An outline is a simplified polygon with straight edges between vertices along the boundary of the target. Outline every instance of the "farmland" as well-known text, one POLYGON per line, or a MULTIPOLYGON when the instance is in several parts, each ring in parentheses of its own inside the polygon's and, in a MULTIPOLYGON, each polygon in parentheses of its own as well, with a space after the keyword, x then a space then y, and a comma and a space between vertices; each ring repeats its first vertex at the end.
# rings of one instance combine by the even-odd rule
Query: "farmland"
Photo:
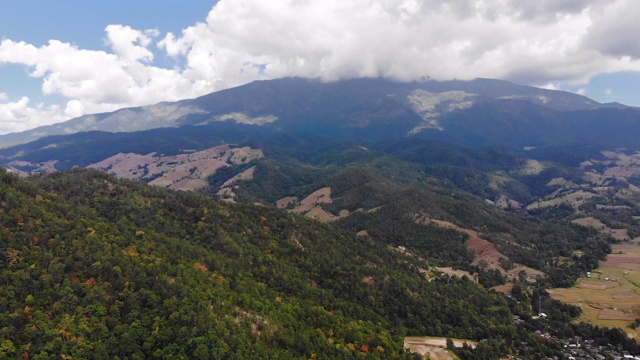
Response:
POLYGON ((636 318, 640 318, 640 294, 638 294, 638 284, 640 284, 640 238, 628 242, 612 246, 612 253, 608 256, 606 261, 601 262, 597 271, 592 273, 590 278, 581 278, 574 287, 567 289, 554 289, 549 291, 554 298, 581 307, 582 311, 581 320, 600 326, 613 327, 620 327, 633 337, 640 340, 640 332, 633 330, 630 326, 636 318))

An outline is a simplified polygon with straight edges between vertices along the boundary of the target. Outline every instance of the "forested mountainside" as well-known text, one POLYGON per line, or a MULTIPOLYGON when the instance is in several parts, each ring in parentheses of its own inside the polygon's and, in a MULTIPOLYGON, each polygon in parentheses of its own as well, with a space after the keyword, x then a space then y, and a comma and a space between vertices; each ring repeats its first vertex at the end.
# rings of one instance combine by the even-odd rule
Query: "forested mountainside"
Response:
MULTIPOLYGON (((208 358, 411 358, 402 348, 403 337, 408 334, 445 336, 480 341, 474 351, 468 347, 457 350, 463 358, 495 358, 518 352, 532 356, 560 354, 560 347, 532 333, 536 329, 548 329, 557 333, 599 334, 632 350, 638 346, 617 334, 570 323, 573 311, 555 303, 558 314, 552 322, 531 319, 530 295, 523 294, 518 302, 509 301, 504 295, 488 290, 471 280, 439 274, 432 261, 301 216, 261 206, 220 203, 206 196, 157 188, 137 182, 116 179, 96 170, 75 170, 38 176, 28 181, 0 172, 0 217, 4 263, 0 277, 0 350, 7 358, 136 358, 159 357, 208 358), (528 320, 525 325, 514 323, 514 313, 528 320)), ((550 298, 543 297, 545 306, 552 307, 550 298)), ((534 302, 543 292, 534 289, 534 302)))
MULTIPOLYGON (((564 177, 569 180, 579 181, 581 175, 577 169, 553 163, 542 163, 496 149, 467 149, 446 144, 417 141, 394 144, 378 144, 378 149, 307 141, 300 145, 301 138, 288 138, 293 150, 275 145, 255 144, 264 148, 265 157, 237 167, 228 167, 210 177, 211 191, 228 200, 278 206, 329 221, 353 232, 366 231, 373 239, 392 245, 420 248, 421 254, 444 264, 468 268, 471 261, 466 240, 445 240, 444 230, 426 226, 421 222, 421 218, 445 221, 479 232, 511 260, 542 271, 548 275, 545 279, 555 286, 571 286, 576 279, 595 268, 610 250, 609 244, 620 240, 591 228, 573 224, 571 220, 590 214, 595 215, 596 206, 576 209, 559 201, 548 206, 527 209, 527 205, 546 195, 553 195, 559 187, 547 185, 551 179, 564 177), (254 169, 252 178, 233 182, 233 192, 220 192, 223 183, 249 168, 254 169), (312 199, 318 189, 326 189, 327 197, 320 199, 312 199), (530 172, 532 162, 540 168, 530 172), (578 251, 585 256, 574 256, 578 251)), ((629 218, 625 224, 631 237, 638 231, 634 220, 629 218)), ((599 196, 597 201, 612 202, 617 198, 613 195, 609 200, 599 196)))

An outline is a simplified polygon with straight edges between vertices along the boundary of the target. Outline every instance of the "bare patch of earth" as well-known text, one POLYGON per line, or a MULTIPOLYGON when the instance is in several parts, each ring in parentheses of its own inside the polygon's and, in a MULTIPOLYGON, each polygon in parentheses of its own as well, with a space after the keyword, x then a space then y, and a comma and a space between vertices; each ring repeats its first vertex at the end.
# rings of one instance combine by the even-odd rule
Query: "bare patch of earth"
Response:
MULTIPOLYGON (((474 256, 473 265, 478 265, 483 259, 489 269, 497 269, 510 280, 516 278, 519 272, 523 270, 527 273, 527 280, 531 282, 536 282, 536 276, 546 276, 542 271, 527 267, 521 264, 514 263, 514 267, 508 271, 500 266, 500 258, 508 260, 507 256, 499 252, 493 243, 481 238, 477 231, 469 229, 462 228, 452 223, 440 220, 419 217, 415 222, 427 225, 432 224, 443 227, 450 228, 468 235, 470 240, 467 243, 467 248, 474 256)), ((469 278, 473 278, 467 271, 466 273, 469 278)))
POLYGON ((247 180, 252 180, 254 176, 255 170, 255 166, 252 167, 236 175, 221 185, 221 187, 227 187, 233 184, 238 181, 247 180))
POLYGON ((547 183, 547 186, 551 187, 556 186, 562 186, 566 184, 567 184, 567 182, 564 178, 560 177, 561 178, 555 178, 549 181, 549 183, 547 183))
POLYGON ((290 209, 291 212, 302 214, 308 217, 324 222, 328 222, 337 220, 341 218, 349 216, 349 211, 343 209, 337 216, 328 212, 321 207, 322 204, 329 204, 333 203, 333 199, 331 197, 331 188, 327 187, 317 190, 300 201, 295 197, 285 197, 275 202, 276 208, 285 208, 290 209))
POLYGON ((239 181, 244 180, 252 180, 254 176, 255 170, 255 166, 254 166, 238 174, 231 178, 221 185, 220 189, 218 190, 217 194, 222 200, 230 202, 235 202, 234 197, 235 199, 236 195, 233 191, 232 185, 239 181))
POLYGON ((275 206, 280 209, 283 208, 287 208, 290 206, 294 206, 299 203, 299 201, 297 197, 293 197, 289 196, 276 201, 275 206))
POLYGON ((640 153, 629 155, 608 151, 603 151, 602 154, 611 160, 599 162, 603 164, 610 166, 605 170, 603 175, 607 177, 618 177, 627 178, 640 176, 640 153))
POLYGON ((514 283, 506 283, 506 284, 493 287, 492 289, 498 292, 500 292, 506 294, 511 294, 513 289, 514 283))
POLYGON ((179 190, 195 191, 208 187, 207 178, 223 167, 243 164, 255 159, 263 157, 262 150, 247 147, 233 148, 229 145, 224 145, 204 150, 183 154, 167 156, 154 153, 143 155, 132 153, 121 153, 91 165, 87 167, 102 170, 120 178, 137 179, 150 182, 148 184, 179 190))
POLYGON ((441 114, 447 113, 459 109, 464 109, 472 106, 474 94, 471 94, 460 91, 454 91, 438 93, 433 93, 422 90, 414 90, 407 96, 407 100, 413 109, 423 120, 423 122, 410 131, 409 134, 415 134, 427 129, 436 129, 443 130, 438 121, 441 114))
POLYGON ((473 275, 472 276, 470 272, 462 270, 456 270, 451 267, 436 267, 437 270, 444 274, 451 276, 451 277, 455 276, 459 278, 461 278, 466 275, 469 279, 475 281, 473 282, 478 282, 477 274, 473 275))
POLYGON ((300 202, 292 211, 296 213, 306 213, 319 206, 319 204, 323 204, 327 203, 329 204, 333 202, 331 198, 331 188, 327 187, 318 190, 309 195, 300 202))
POLYGON ((309 217, 313 219, 316 219, 322 222, 328 222, 333 221, 338 219, 338 217, 334 216, 335 215, 329 213, 320 207, 313 207, 313 208, 306 212, 305 211, 305 216, 309 217))
POLYGON ((525 175, 537 175, 541 173, 541 172, 545 170, 545 166, 537 160, 530 159, 526 161, 526 162, 522 169, 519 172, 520 174, 525 175))
MULTIPOLYGON (((431 359, 443 360, 456 359, 458 358, 452 353, 446 349, 446 344, 447 338, 439 337, 406 337, 404 341, 404 348, 409 350, 414 353, 416 353, 431 359)), ((474 341, 458 339, 452 339, 454 346, 458 347, 462 347, 464 343, 473 348, 478 344, 474 341)))
POLYGON ((39 163, 35 162, 19 161, 13 161, 3 165, 8 172, 20 177, 26 177, 38 173, 47 173, 56 172, 55 164, 59 161, 55 160, 39 163))

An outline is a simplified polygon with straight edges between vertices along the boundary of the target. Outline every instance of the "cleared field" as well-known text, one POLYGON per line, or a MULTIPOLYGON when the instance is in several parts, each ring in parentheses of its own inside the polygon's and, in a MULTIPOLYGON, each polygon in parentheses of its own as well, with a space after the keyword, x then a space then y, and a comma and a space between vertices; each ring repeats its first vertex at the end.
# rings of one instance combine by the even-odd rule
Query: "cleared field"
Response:
POLYGON ((581 320, 589 322, 599 326, 614 327, 619 327, 623 329, 630 335, 640 341, 640 333, 629 327, 634 320, 640 317, 640 294, 638 290, 640 283, 640 243, 639 238, 629 242, 612 246, 612 254, 608 255, 607 260, 600 263, 600 267, 593 273, 591 278, 580 279, 575 286, 569 289, 553 289, 549 291, 555 299, 581 307, 582 311, 581 320))
POLYGON ((443 273, 453 277, 454 276, 461 278, 466 275, 470 280, 477 282, 477 274, 471 275, 470 272, 462 270, 454 270, 453 268, 449 267, 436 267, 437 270, 443 273))
MULTIPOLYGON (((410 350, 411 352, 419 354, 435 360, 449 360, 458 359, 451 352, 446 349, 446 338, 442 337, 406 337, 404 341, 404 348, 410 350)), ((462 347, 465 342, 472 347, 476 347, 476 342, 468 340, 456 339, 452 339, 455 347, 462 347)))
POLYGON ((526 208, 529 210, 534 209, 554 206, 566 203, 572 206, 576 209, 586 201, 596 195, 593 193, 581 190, 576 190, 578 191, 566 193, 543 201, 539 201, 529 204, 526 208))
POLYGON ((576 224, 588 227, 591 227, 598 230, 602 233, 609 234, 618 240, 629 240, 628 229, 612 229, 608 227, 598 219, 591 217, 586 218, 582 218, 571 221, 576 224))

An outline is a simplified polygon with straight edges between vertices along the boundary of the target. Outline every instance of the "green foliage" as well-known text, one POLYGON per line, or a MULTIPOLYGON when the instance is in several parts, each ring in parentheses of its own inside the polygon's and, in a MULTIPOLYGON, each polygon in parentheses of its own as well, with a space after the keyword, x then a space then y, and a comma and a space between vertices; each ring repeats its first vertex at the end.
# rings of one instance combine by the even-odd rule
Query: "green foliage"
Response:
MULTIPOLYGON (((440 264, 469 268, 471 258, 466 249, 466 239, 455 231, 416 223, 419 217, 449 221, 461 227, 478 231, 513 262, 521 263, 548 273, 550 283, 556 286, 569 286, 582 274, 596 267, 609 251, 610 239, 587 229, 567 224, 574 211, 570 206, 563 205, 538 211, 506 213, 484 203, 483 198, 492 198, 502 191, 522 199, 530 199, 533 195, 551 191, 545 184, 554 176, 573 176, 568 170, 552 167, 538 175, 516 175, 496 189, 494 178, 509 173, 517 174, 525 160, 493 148, 482 149, 477 151, 444 144, 414 140, 389 145, 381 144, 368 148, 335 141, 324 142, 301 136, 278 136, 262 143, 268 158, 257 161, 254 179, 241 182, 235 191, 240 202, 271 204, 286 196, 297 196, 300 200, 319 188, 328 187, 332 188, 332 203, 322 205, 325 210, 334 214, 346 209, 352 215, 338 222, 339 226, 352 232, 366 230, 375 241, 394 246, 403 245, 440 264), (573 258, 575 250, 585 251, 586 256, 573 258), (571 261, 557 261, 560 256, 571 261)), ((214 176, 218 183, 235 173, 214 176)))
MULTIPOLYGON (((254 173, 254 178, 260 179, 260 182, 252 181, 243 181, 241 187, 237 191, 239 201, 247 203, 260 202, 271 204, 280 199, 287 196, 303 196, 318 189, 310 186, 312 184, 317 185, 318 180, 327 172, 308 166, 281 161, 275 161, 271 159, 266 159, 256 162, 256 169, 254 173)), ((217 177, 214 175, 213 180, 217 177)))
POLYGON ((505 298, 489 291, 466 279, 442 278, 428 282, 418 269, 430 266, 424 260, 397 252, 367 238, 354 237, 338 229, 282 211, 249 205, 226 205, 200 195, 165 190, 130 181, 117 180, 97 171, 74 170, 35 177, 28 182, 0 172, 0 224, 3 228, 0 249, 5 264, 0 275, 0 347, 8 357, 27 352, 32 359, 53 354, 84 358, 145 358, 150 357, 219 358, 354 358, 366 344, 366 358, 409 358, 402 348, 403 334, 432 335, 474 339, 497 338, 516 331, 505 298))
POLYGON ((478 272, 478 280, 481 285, 488 289, 496 286, 506 284, 505 278, 502 274, 498 269, 490 269, 486 270, 480 269, 478 272))

